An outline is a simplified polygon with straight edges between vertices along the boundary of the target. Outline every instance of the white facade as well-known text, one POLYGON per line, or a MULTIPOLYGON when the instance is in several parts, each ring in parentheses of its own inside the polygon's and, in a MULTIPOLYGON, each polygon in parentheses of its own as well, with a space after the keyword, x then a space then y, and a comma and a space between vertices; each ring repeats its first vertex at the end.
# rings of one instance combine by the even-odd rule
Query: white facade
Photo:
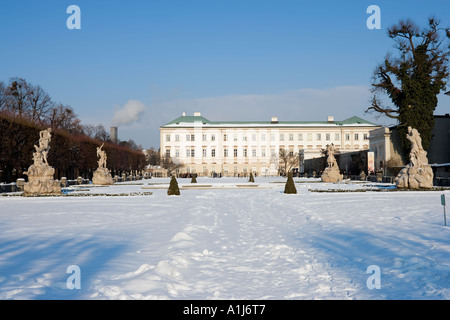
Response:
MULTIPOLYGON (((257 175, 277 175, 279 163, 278 156, 280 149, 285 149, 294 154, 299 153, 303 159, 308 159, 321 156, 321 150, 332 142, 341 153, 369 149, 369 131, 380 127, 362 119, 355 117, 342 121, 334 121, 333 117, 328 117, 327 121, 295 121, 279 122, 275 116, 270 121, 226 122, 214 122, 202 117, 200 113, 195 113, 194 116, 183 115, 160 128, 160 139, 161 155, 168 155, 176 162, 182 162, 184 166, 179 173, 194 173, 209 176, 215 173, 224 176, 246 175, 252 172, 257 175)), ((301 160, 296 168, 302 173, 302 165, 301 160)))

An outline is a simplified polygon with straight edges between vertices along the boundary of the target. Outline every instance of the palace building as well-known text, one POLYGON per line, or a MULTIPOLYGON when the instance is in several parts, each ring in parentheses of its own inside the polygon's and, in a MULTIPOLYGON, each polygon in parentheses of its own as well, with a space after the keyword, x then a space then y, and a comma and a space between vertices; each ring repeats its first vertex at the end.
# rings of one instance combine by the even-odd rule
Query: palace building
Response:
POLYGON ((369 150, 369 132, 381 127, 356 116, 342 121, 335 121, 333 116, 329 116, 326 121, 279 121, 277 117, 272 117, 270 121, 211 121, 202 116, 200 112, 196 112, 193 116, 187 116, 184 112, 182 116, 160 127, 160 148, 161 156, 171 157, 173 161, 185 164, 178 173, 195 173, 201 176, 219 175, 224 176, 245 176, 252 172, 257 175, 278 175, 280 166, 279 159, 280 150, 285 150, 292 155, 299 155, 298 165, 294 166, 295 171, 303 172, 303 161, 309 159, 323 156, 321 150, 326 149, 327 145, 334 144, 339 153, 369 150))

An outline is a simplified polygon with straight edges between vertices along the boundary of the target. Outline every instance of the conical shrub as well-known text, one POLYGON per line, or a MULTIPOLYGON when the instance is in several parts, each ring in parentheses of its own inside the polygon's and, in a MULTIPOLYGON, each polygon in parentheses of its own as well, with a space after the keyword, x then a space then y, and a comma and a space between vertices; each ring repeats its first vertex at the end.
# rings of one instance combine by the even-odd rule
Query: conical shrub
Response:
POLYGON ((252 172, 250 172, 249 181, 250 182, 255 182, 254 179, 252 172))
POLYGON ((296 194, 297 192, 293 178, 292 173, 293 172, 289 172, 287 181, 285 187, 284 193, 289 194, 296 194))
POLYGON ((197 183, 196 176, 196 174, 192 174, 191 183, 197 183))
POLYGON ((172 176, 168 190, 168 195, 180 195, 180 192, 177 181, 174 175, 172 175, 172 176))

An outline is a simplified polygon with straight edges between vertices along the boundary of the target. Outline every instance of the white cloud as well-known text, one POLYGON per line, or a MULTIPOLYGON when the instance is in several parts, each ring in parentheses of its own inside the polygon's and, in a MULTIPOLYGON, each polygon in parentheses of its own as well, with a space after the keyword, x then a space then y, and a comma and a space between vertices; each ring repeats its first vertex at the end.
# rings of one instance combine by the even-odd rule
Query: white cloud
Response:
POLYGON ((135 100, 129 100, 124 107, 115 111, 112 121, 112 126, 126 125, 137 121, 144 111, 145 109, 145 105, 139 101, 135 100))

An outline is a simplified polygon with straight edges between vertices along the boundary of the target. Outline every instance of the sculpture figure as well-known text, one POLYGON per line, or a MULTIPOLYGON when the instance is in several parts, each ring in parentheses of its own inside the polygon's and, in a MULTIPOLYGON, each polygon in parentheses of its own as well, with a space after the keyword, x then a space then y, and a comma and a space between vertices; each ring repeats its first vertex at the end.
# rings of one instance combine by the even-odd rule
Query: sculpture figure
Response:
POLYGON ((110 172, 107 168, 106 166, 107 162, 107 157, 106 152, 101 148, 105 145, 103 144, 99 147, 97 147, 97 157, 99 157, 98 164, 98 169, 94 172, 92 180, 93 183, 99 185, 112 185, 114 182, 110 172))
POLYGON ((28 175, 28 181, 24 186, 25 195, 55 194, 61 194, 60 182, 52 179, 55 171, 48 163, 47 156, 50 148, 51 134, 52 130, 49 128, 40 132, 39 146, 34 145, 35 151, 33 154, 33 163, 24 174, 28 175))
POLYGON ((408 128, 407 139, 411 142, 410 159, 410 163, 400 171, 394 181, 397 187, 402 188, 409 188, 413 189, 424 188, 433 188, 433 177, 434 175, 430 165, 428 164, 427 153, 423 148, 422 144, 422 140, 418 131, 410 126, 408 128))
POLYGON ((340 174, 340 173, 338 165, 335 157, 336 149, 333 143, 329 145, 327 145, 326 153, 327 155, 327 166, 324 171, 321 177, 323 182, 337 182, 342 180, 344 175, 340 174))
POLYGON ((98 163, 98 167, 101 168, 106 168, 106 163, 107 157, 106 153, 102 148, 104 144, 103 144, 99 147, 97 147, 97 155, 99 158, 98 163))

